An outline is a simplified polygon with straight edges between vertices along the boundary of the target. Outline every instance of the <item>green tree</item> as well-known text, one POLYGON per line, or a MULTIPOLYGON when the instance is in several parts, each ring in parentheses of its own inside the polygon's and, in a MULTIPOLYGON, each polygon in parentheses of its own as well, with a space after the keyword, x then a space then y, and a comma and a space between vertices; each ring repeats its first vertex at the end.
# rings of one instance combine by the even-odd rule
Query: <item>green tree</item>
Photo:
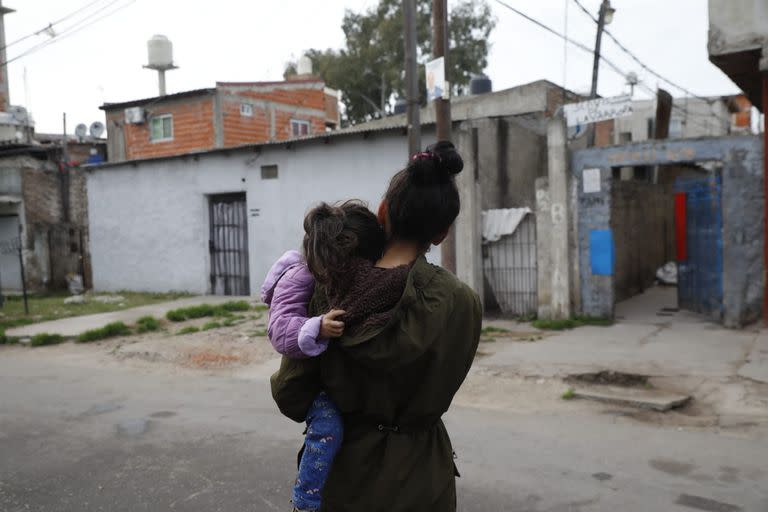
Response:
MULTIPOLYGON (((342 91, 342 101, 345 107, 345 121, 352 124, 376 117, 383 113, 393 95, 403 97, 405 92, 402 0, 380 0, 379 5, 361 13, 346 10, 342 25, 346 40, 344 49, 312 49, 306 52, 313 62, 314 71, 322 77, 328 86, 342 91)), ((488 38, 496 23, 486 0, 459 0, 451 5, 449 13, 449 40, 448 79, 454 86, 462 87, 468 84, 472 74, 479 74, 486 68, 489 48, 488 38)), ((421 65, 431 59, 431 0, 417 0, 417 59, 421 65)), ((424 69, 419 65, 422 102, 425 98, 424 69)), ((296 74, 296 62, 291 62, 286 66, 285 77, 296 74)))

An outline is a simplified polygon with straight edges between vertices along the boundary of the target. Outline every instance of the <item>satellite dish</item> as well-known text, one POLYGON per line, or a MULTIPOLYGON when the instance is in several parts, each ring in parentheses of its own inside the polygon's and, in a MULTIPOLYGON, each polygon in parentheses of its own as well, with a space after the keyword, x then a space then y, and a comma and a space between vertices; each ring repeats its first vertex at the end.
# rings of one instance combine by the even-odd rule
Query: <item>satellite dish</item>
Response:
POLYGON ((90 126, 90 134, 92 137, 97 139, 101 137, 105 130, 104 124, 98 121, 94 121, 90 126))
POLYGON ((81 123, 76 126, 75 130, 75 134, 80 142, 82 142, 85 138, 87 134, 88 129, 86 125, 81 123))

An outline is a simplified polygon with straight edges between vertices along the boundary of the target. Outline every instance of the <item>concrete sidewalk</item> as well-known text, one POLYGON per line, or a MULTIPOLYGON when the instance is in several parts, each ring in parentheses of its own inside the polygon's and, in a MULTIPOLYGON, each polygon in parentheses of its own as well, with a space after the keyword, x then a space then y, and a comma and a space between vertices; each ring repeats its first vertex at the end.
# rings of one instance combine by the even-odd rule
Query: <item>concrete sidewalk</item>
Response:
POLYGON ((251 297, 216 296, 200 296, 144 306, 113 312, 65 318, 58 320, 38 323, 7 330, 5 334, 11 337, 24 338, 31 337, 37 334, 44 333, 59 334, 66 337, 75 337, 88 330, 100 328, 110 323, 120 321, 130 325, 145 316, 152 316, 158 318, 164 317, 169 310, 202 304, 219 304, 234 300, 251 300, 251 297))
MULTIPOLYGON (((688 377, 725 378, 740 376, 768 384, 768 332, 755 328, 738 331, 725 329, 698 315, 676 310, 676 289, 654 288, 644 294, 622 304, 617 309, 617 323, 610 327, 585 327, 558 333, 550 333, 542 340, 534 342, 503 343, 494 348, 494 353, 482 360, 482 365, 488 367, 502 367, 507 371, 520 375, 547 377, 564 377, 571 374, 608 370, 659 377, 688 377)), ((489 321, 486 325, 496 325, 519 331, 522 327, 514 323, 489 321)))

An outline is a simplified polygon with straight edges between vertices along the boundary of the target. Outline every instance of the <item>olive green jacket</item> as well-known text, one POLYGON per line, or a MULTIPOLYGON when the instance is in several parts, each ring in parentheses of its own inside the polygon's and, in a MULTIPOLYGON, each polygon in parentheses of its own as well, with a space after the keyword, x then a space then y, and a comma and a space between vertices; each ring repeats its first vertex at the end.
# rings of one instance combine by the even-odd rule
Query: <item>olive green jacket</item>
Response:
MULTIPOLYGON (((303 421, 312 402, 324 389, 344 414, 345 429, 343 445, 335 460, 323 493, 323 510, 331 512, 433 512, 451 512, 455 510, 455 468, 451 443, 441 419, 470 369, 479 342, 482 314, 480 300, 473 291, 444 269, 431 265, 422 257, 415 262, 409 274, 404 294, 396 306, 390 321, 384 327, 373 327, 331 342, 329 349, 320 357, 302 360, 283 358, 280 369, 271 379, 273 397, 282 413, 298 422, 303 421)), ((310 305, 310 315, 328 311, 325 294, 318 290, 310 305)))

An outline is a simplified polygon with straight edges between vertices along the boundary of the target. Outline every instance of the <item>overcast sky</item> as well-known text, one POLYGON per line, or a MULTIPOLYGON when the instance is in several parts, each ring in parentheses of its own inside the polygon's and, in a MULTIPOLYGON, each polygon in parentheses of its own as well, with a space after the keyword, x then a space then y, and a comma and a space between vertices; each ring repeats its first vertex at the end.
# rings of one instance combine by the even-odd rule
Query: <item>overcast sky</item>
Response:
MULTIPOLYGON (((16 40, 27 36, 95 1, 89 9, 53 27, 59 33, 89 16, 82 24, 95 23, 8 64, 12 103, 28 106, 36 120, 38 132, 61 132, 61 112, 68 112, 70 131, 75 124, 105 119, 100 104, 155 96, 157 92, 156 74, 141 67, 146 63, 146 41, 154 34, 166 34, 174 43, 175 59, 180 69, 168 73, 169 93, 211 86, 217 81, 281 80, 284 63, 309 48, 339 47, 344 43, 340 25, 345 9, 361 10, 376 4, 376 0, 179 0, 2 0, 3 5, 18 10, 6 17, 7 59, 51 38, 43 33, 13 45, 16 40), (121 9, 111 16, 98 20, 115 9, 121 9)), ((708 24, 707 0, 611 0, 617 11, 610 29, 636 55, 661 74, 699 95, 718 95, 738 92, 732 82, 708 61, 706 48, 708 24)), ((487 72, 497 90, 545 78, 580 92, 589 89, 592 64, 591 55, 569 46, 565 71, 563 41, 522 19, 493 0, 489 0, 497 20, 487 72)), ((505 0, 511 5, 563 32, 568 11, 568 35, 592 48, 596 27, 571 0, 505 0)), ((664 84, 631 61, 609 40, 604 40, 604 54, 625 71, 635 71, 650 88, 664 84)), ((600 75, 599 94, 609 96, 626 92, 625 79, 603 64, 600 75)), ((600 0, 581 0, 592 11, 597 12, 600 0)), ((669 88, 676 97, 683 92, 669 88)))

